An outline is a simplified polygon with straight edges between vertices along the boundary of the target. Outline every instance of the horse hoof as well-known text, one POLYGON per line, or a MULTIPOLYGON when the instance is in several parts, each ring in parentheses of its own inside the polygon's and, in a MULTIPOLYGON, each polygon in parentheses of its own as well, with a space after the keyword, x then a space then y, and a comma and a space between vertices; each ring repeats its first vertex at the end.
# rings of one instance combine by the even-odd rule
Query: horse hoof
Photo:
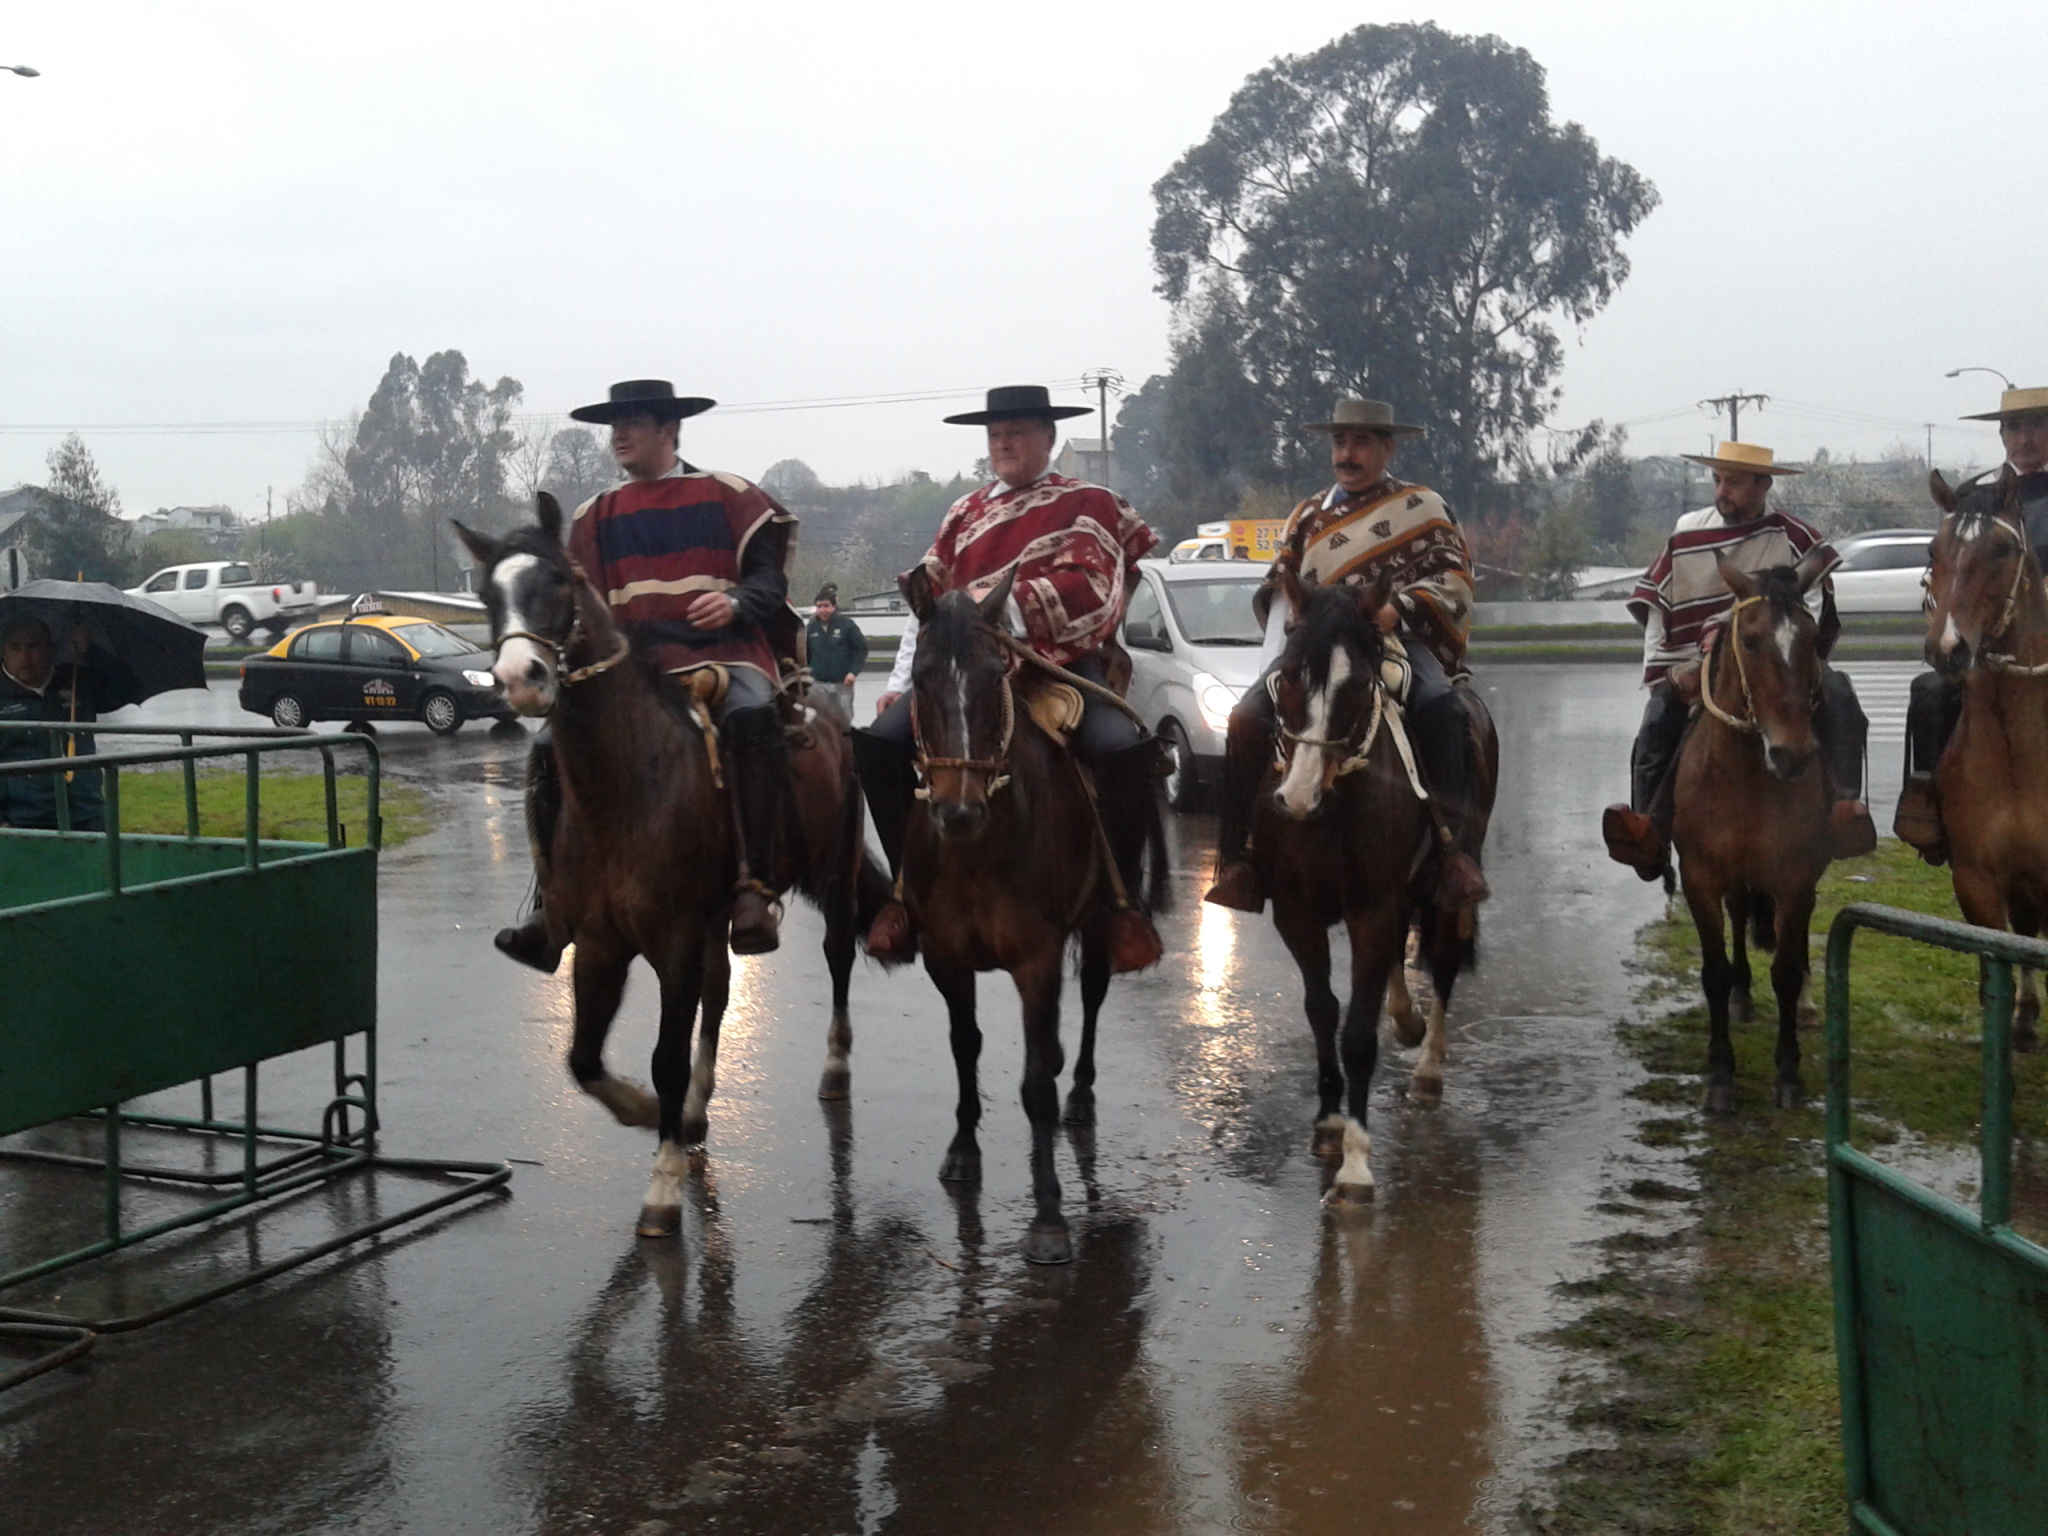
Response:
POLYGON ((1069 1229, 1063 1224, 1034 1222, 1028 1231, 1023 1246, 1023 1253, 1027 1262, 1038 1265, 1064 1265, 1072 1262, 1073 1252, 1069 1229))
POLYGON ((1419 1104, 1433 1106, 1441 1103, 1443 1092, 1443 1082, 1440 1076, 1423 1077, 1418 1075, 1410 1078, 1407 1095, 1411 1101, 1419 1104))
POLYGON ((827 1067, 821 1076, 818 1092, 819 1099, 829 1101, 841 1101, 850 1097, 850 1069, 843 1066, 827 1067))
POLYGON ((1073 1125, 1091 1125, 1095 1123, 1095 1097, 1092 1089, 1074 1088, 1068 1096, 1063 1117, 1065 1123, 1073 1125))
POLYGON ((942 1164, 939 1176, 943 1182, 956 1183, 979 1183, 981 1179, 981 1159, 978 1153, 949 1152, 942 1164))
POLYGON ((640 1211, 635 1230, 638 1236, 644 1238, 664 1238, 676 1236, 680 1233, 682 1222, 681 1206, 667 1207, 643 1206, 640 1211))
POLYGON ((1779 1110, 1795 1110, 1803 1108, 1805 1104, 1805 1096, 1803 1086, 1800 1082, 1780 1082, 1776 1088, 1776 1105, 1779 1110))
POLYGON ((1338 1209, 1368 1205, 1374 1201, 1375 1187, 1369 1184, 1333 1183, 1324 1201, 1327 1207, 1338 1209))
POLYGON ((1738 1103, 1735 1089, 1732 1085, 1717 1084, 1707 1087, 1703 1106, 1708 1115, 1729 1116, 1736 1112, 1738 1103))

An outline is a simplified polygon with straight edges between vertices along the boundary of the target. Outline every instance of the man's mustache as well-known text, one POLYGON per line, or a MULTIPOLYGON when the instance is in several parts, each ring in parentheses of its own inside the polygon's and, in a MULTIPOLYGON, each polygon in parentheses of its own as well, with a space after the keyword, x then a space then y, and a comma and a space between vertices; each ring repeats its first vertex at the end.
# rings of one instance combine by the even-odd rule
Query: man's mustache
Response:
POLYGON ((1354 460, 1344 459, 1336 462, 1334 467, 1340 470, 1361 472, 1365 466, 1354 460))

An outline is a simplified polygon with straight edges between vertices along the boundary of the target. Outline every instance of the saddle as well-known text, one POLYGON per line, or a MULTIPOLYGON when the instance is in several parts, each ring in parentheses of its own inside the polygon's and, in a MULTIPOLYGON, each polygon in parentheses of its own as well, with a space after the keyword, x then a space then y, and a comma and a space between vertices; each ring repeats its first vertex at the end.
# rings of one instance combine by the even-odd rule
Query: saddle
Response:
POLYGON ((1034 723, 1063 749, 1071 750, 1071 734, 1079 725, 1084 709, 1084 700, 1080 691, 1072 686, 1049 678, 1041 677, 1028 682, 1021 680, 1015 684, 1034 723))

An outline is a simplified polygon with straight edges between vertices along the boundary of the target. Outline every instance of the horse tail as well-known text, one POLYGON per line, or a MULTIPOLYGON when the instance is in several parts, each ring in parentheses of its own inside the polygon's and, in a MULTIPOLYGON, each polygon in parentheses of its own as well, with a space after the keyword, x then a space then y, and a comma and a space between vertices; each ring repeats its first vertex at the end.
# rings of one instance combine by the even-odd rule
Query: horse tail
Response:
POLYGON ((1170 863, 1167 845, 1163 801, 1155 782, 1154 791, 1146 797, 1146 821, 1144 843, 1144 857, 1145 865, 1142 902, 1149 913, 1161 913, 1171 909, 1170 863))

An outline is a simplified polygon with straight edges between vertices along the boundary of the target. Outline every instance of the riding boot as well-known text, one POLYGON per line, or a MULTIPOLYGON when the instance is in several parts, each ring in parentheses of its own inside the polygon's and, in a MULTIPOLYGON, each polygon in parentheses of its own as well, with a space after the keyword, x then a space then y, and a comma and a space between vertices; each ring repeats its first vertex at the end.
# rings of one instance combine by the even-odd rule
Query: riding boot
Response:
POLYGON ((1688 709, 1668 681, 1655 684, 1631 753, 1631 802, 1608 806, 1603 814, 1602 831, 1611 858, 1633 868, 1645 881, 1660 879, 1668 866, 1668 844, 1672 797, 1666 792, 1683 737, 1688 709))
POLYGON ((1813 724, 1826 764, 1833 792, 1829 823, 1830 857, 1837 859, 1860 857, 1876 849, 1876 830, 1862 797, 1863 764, 1868 733, 1867 719, 1846 676, 1830 668, 1822 674, 1821 700, 1813 715, 1813 724))
POLYGON ((1414 711, 1411 717, 1422 776, 1439 818, 1439 862, 1436 892, 1437 904, 1448 911, 1471 908, 1488 899, 1491 892, 1471 845, 1470 758, 1470 718, 1462 699, 1453 691, 1414 711))
POLYGON ((1907 769, 1895 813, 1894 834, 1917 851, 1929 866, 1941 866, 1950 858, 1933 772, 1959 717, 1962 688, 1956 680, 1930 671, 1916 675, 1911 686, 1906 728, 1907 769))
MULTIPOLYGON (((900 878, 907 828, 916 803, 917 778, 913 752, 894 742, 858 728, 852 734, 855 758, 871 819, 892 875, 900 878)), ((877 913, 866 939, 869 955, 888 964, 904 963, 916 957, 917 943, 915 928, 902 901, 894 893, 877 913)))
POLYGON ((720 730, 728 765, 727 777, 735 797, 739 843, 738 876, 730 928, 730 947, 735 954, 754 955, 773 952, 779 945, 776 893, 771 884, 778 872, 779 837, 786 805, 787 749, 781 720, 773 708, 752 708, 730 712, 720 730))
POLYGON ((560 790, 550 744, 544 732, 535 742, 529 756, 525 810, 536 883, 531 908, 525 921, 517 926, 500 929, 493 938, 494 946, 506 956, 549 975, 557 971, 566 941, 552 936, 544 909, 544 895, 549 873, 549 854, 560 812, 560 790))
POLYGON ((1147 842, 1161 815, 1158 805, 1161 758, 1157 739, 1148 738, 1104 755, 1094 766, 1097 791, 1096 809, 1126 897, 1112 913, 1108 929, 1111 972, 1118 974, 1144 969, 1158 962, 1164 947, 1148 914, 1136 904, 1147 842))
POLYGON ((1264 911, 1267 895, 1261 876, 1246 855, 1254 799, 1273 753, 1272 735, 1265 721, 1242 708, 1232 713, 1227 732, 1219 804, 1218 846, 1215 881, 1203 900, 1232 909, 1257 914, 1264 911))

